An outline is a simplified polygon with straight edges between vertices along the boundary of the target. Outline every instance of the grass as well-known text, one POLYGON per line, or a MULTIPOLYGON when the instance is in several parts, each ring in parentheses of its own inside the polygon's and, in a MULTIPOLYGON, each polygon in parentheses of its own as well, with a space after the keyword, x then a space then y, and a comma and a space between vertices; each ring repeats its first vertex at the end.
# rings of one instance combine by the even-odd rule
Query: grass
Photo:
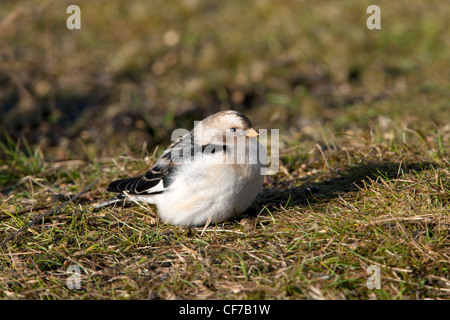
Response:
MULTIPOLYGON (((146 165, 144 161, 132 161, 128 158, 104 159, 94 166, 104 171, 95 175, 92 165, 80 166, 77 182, 59 189, 72 179, 64 175, 51 182, 30 176, 17 186, 13 197, 5 197, 0 209, 11 217, 2 221, 2 239, 43 212, 35 211, 18 216, 14 213, 33 206, 53 205, 52 196, 76 192, 95 176, 101 175, 101 182, 78 203, 67 206, 59 213, 49 217, 44 223, 30 229, 3 248, 0 258, 2 271, 1 285, 4 298, 61 299, 159 298, 236 299, 403 299, 448 298, 449 292, 449 183, 450 173, 446 158, 408 163, 378 160, 379 154, 352 153, 349 157, 342 150, 324 151, 334 172, 333 176, 325 165, 322 155, 316 151, 309 158, 305 169, 314 172, 315 177, 311 179, 308 171, 302 174, 290 172, 293 178, 281 173, 268 179, 264 193, 244 217, 205 229, 173 227, 162 222, 157 217, 155 209, 137 206, 93 212, 90 203, 107 197, 103 190, 109 179, 117 175, 117 167, 125 167, 133 173, 146 165), (72 265, 79 265, 83 271, 80 290, 69 290, 66 286, 68 275, 65 270, 72 265), (368 276, 366 270, 371 264, 381 268, 381 289, 370 290, 365 286, 368 276), (312 196, 303 190, 313 186, 317 191, 312 196), (348 162, 360 163, 349 166, 348 162)), ((65 168, 50 169, 51 163, 44 163, 43 172, 77 170, 70 161, 65 168)), ((403 151, 417 149, 411 141, 403 151)), ((377 146, 388 150, 388 141, 377 146)), ((422 142, 418 137, 415 142, 420 146, 422 142)))
POLYGON ((0 140, 0 236, 2 240, 47 211, 52 210, 97 179, 98 183, 88 192, 0 248, 0 298, 5 299, 450 299, 450 172, 449 153, 450 129, 448 65, 449 43, 447 6, 417 0, 410 2, 382 3, 382 30, 372 32, 365 28, 366 2, 345 1, 331 4, 325 1, 242 4, 188 1, 179 5, 155 0, 150 11, 139 1, 114 1, 80 2, 82 13, 82 31, 65 30, 65 2, 61 1, 23 2, 6 1, 0 13, 0 39, 6 45, 1 47, 0 82, 2 136, 0 140), (169 143, 171 130, 178 127, 192 128, 193 121, 222 108, 235 108, 247 114, 257 128, 280 128, 280 169, 276 175, 266 177, 263 193, 243 216, 205 229, 176 227, 161 222, 153 205, 93 210, 93 204, 112 196, 104 191, 110 180, 142 172, 153 163, 169 143), (380 267, 381 289, 368 289, 368 266, 380 267), (81 289, 68 289, 69 266, 80 267, 81 289), (236 19, 248 11, 247 19, 236 19))

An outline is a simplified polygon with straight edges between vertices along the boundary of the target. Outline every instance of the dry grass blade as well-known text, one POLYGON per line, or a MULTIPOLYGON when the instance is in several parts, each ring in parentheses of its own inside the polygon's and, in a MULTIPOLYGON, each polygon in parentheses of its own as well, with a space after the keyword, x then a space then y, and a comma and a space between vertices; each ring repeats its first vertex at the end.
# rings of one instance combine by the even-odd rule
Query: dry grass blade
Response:
POLYGON ((2 247, 11 240, 15 238, 19 235, 25 230, 33 226, 46 217, 51 214, 55 212, 56 212, 70 203, 78 199, 82 195, 90 190, 97 182, 97 180, 96 180, 79 193, 67 201, 58 206, 53 210, 50 210, 46 212, 37 218, 33 220, 26 225, 22 227, 18 230, 6 238, 0 243, 0 247, 2 247))
MULTIPOLYGON (((47 205, 44 205, 40 206, 32 206, 26 209, 24 209, 15 213, 16 216, 22 215, 26 213, 28 213, 32 211, 37 211, 50 208, 52 206, 47 205)), ((2 215, 4 216, 0 216, 0 220, 10 219, 12 217, 9 215, 2 215)))

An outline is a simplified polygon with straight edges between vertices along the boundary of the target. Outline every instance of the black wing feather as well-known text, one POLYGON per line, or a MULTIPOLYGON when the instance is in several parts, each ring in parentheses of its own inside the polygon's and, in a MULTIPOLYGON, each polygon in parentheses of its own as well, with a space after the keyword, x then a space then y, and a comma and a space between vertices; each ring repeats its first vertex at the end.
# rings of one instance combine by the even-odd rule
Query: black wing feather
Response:
POLYGON ((164 176, 162 173, 150 170, 146 173, 135 177, 129 178, 121 179, 111 182, 107 189, 110 192, 114 192, 123 193, 124 191, 131 194, 141 194, 148 190, 147 194, 152 194, 150 189, 156 186, 164 176))
MULTIPOLYGON (((183 157, 183 150, 190 149, 190 154, 186 157, 195 156, 194 154, 197 150, 194 146, 193 134, 189 133, 182 137, 181 137, 170 146, 157 161, 151 170, 150 170, 145 173, 135 177, 116 180, 110 183, 107 189, 108 192, 114 192, 121 193, 126 192, 129 194, 155 194, 163 192, 163 191, 159 189, 152 192, 151 189, 163 181, 163 187, 166 188, 172 183, 172 174, 177 166, 172 160, 172 154, 177 153, 179 157, 183 157)), ((226 146, 221 146, 209 144, 201 147, 199 151, 203 153, 215 153, 216 150, 226 151, 226 146)))

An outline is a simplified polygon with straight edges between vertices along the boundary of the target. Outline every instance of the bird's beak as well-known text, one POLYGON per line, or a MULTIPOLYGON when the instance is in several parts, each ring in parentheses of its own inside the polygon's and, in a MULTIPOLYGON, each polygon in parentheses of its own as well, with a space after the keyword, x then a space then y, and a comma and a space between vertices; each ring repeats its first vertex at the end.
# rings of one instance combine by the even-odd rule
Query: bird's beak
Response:
POLYGON ((252 137, 257 137, 259 134, 259 132, 253 128, 250 128, 247 132, 246 136, 250 137, 254 138, 252 137))

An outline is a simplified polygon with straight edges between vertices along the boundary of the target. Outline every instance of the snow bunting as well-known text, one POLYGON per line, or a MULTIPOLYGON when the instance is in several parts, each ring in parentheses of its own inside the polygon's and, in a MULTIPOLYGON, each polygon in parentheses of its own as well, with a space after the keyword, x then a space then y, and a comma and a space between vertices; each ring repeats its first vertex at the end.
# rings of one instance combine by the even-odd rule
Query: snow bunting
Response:
POLYGON ((108 186, 107 191, 121 193, 108 204, 127 199, 149 203, 157 206, 159 216, 165 221, 173 225, 194 226, 200 226, 209 223, 213 224, 222 222, 231 217, 242 213, 248 208, 261 190, 264 178, 261 168, 265 166, 267 159, 266 149, 257 141, 258 131, 253 128, 249 119, 241 113, 230 110, 216 113, 195 124, 194 129, 182 135, 164 151, 151 170, 138 176, 114 181, 108 186))

